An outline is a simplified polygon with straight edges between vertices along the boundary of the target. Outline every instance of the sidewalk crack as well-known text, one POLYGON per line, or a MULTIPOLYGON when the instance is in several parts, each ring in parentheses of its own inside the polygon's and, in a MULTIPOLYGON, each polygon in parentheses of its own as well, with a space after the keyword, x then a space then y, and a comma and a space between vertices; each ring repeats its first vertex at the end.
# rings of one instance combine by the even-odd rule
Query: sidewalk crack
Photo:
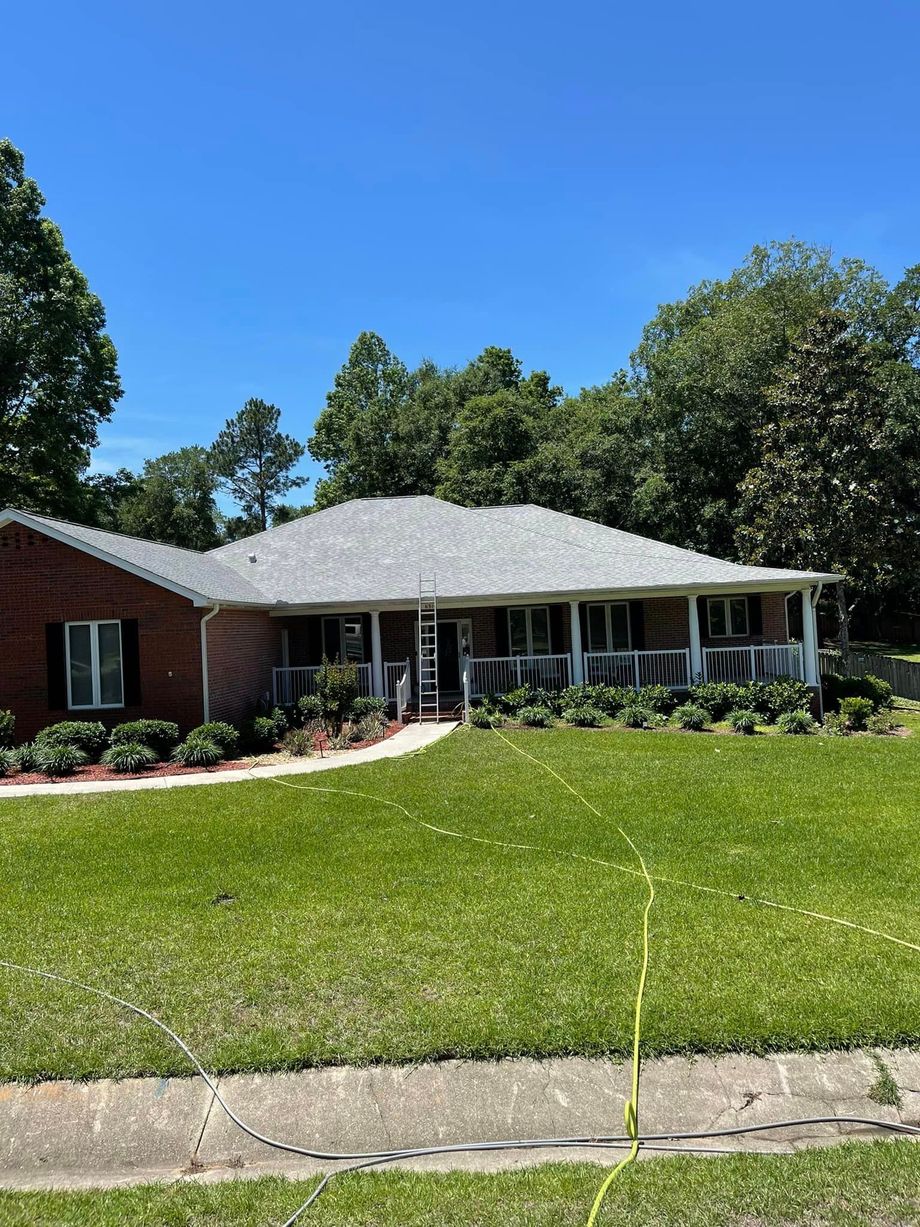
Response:
POLYGON ((194 1167, 198 1166, 202 1166, 199 1156, 199 1152, 210 1117, 216 1101, 216 1095, 213 1089, 207 1106, 198 1136, 195 1143, 191 1156, 190 1165, 194 1167))

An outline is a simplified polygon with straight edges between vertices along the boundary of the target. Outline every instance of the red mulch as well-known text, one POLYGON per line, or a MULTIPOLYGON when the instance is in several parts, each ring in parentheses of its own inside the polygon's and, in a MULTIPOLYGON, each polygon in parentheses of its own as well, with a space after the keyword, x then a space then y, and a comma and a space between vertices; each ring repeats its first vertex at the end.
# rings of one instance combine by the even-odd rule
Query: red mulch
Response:
MULTIPOLYGON (((65 777, 48 777, 38 772, 17 772, 5 777, 0 777, 0 786, 18 784, 56 783, 64 785, 70 782, 83 781, 100 781, 138 779, 191 774, 210 773, 226 770, 245 770, 251 765, 251 760, 232 760, 221 762, 213 766, 188 766, 178 763, 161 763, 135 773, 120 773, 100 764, 90 764, 76 769, 72 775, 65 777)), ((404 726, 393 720, 381 738, 349 744, 348 751, 364 748, 391 737, 404 726)), ((315 753, 320 753, 320 742, 325 753, 327 739, 320 733, 314 739, 315 753)))

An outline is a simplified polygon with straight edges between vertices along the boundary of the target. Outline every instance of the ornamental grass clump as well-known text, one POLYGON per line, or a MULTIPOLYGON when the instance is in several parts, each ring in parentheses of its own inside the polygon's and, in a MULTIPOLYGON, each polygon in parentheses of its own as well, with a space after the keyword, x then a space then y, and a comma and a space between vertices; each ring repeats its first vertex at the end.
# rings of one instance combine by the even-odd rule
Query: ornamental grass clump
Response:
POLYGON ((562 718, 566 723, 575 727, 583 728, 600 726, 605 718, 604 712, 593 705, 585 703, 578 706, 570 707, 562 711, 562 718))
POLYGON ((109 744, 113 747, 120 744, 140 744, 154 750, 160 762, 168 759, 172 750, 179 743, 179 726, 171 721, 145 718, 119 724, 113 728, 109 736, 109 744))
POLYGON ((617 716, 617 720, 623 727, 637 729, 650 729, 659 728, 666 722, 666 718, 663 714, 641 704, 634 702, 623 707, 617 716))
POLYGON ((214 741, 202 735, 197 734, 197 730, 192 733, 174 749, 171 758, 185 766, 212 766, 221 761, 224 756, 223 748, 214 741))
POLYGON ((130 773, 139 772, 158 762, 158 753, 151 747, 139 742, 119 741, 101 755, 100 763, 119 773, 130 773))
POLYGON ((62 777, 72 775, 77 768, 89 762, 89 755, 76 745, 66 742, 58 744, 51 742, 36 744, 35 755, 35 768, 44 775, 51 777, 62 777))
POLYGON ((192 739, 207 741, 217 745, 221 752, 221 757, 227 758, 238 752, 240 736, 238 732, 231 724, 221 721, 212 721, 198 726, 189 733, 187 741, 192 739))
POLYGON ((728 713, 727 720, 733 732, 742 735, 751 735, 755 733, 758 720, 758 713, 748 709, 737 709, 728 713))
POLYGON ((673 718, 680 728, 689 731, 703 731, 711 719, 710 713, 704 708, 696 704, 687 703, 677 707, 673 713, 673 718))
POLYGON ((107 730, 101 722, 87 721, 63 721, 47 727, 36 736, 36 744, 49 747, 70 746, 80 750, 86 755, 86 760, 97 759, 106 746, 108 738, 107 730))
POLYGON ((534 728, 549 728, 553 722, 553 713, 548 707, 536 705, 520 708, 517 714, 518 721, 523 725, 534 728))
POLYGON ((17 765, 17 760, 14 751, 6 747, 0 747, 0 778, 8 776, 14 770, 17 765))
POLYGON ((780 733, 790 735, 807 735, 813 733, 816 728, 816 722, 808 711, 802 709, 781 713, 777 720, 777 728, 780 733))

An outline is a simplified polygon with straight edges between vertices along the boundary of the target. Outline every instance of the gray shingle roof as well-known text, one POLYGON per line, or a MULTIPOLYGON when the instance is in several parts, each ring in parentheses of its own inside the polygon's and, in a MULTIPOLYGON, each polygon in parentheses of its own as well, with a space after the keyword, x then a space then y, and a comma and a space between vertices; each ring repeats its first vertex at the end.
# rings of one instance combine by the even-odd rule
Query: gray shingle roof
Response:
POLYGON ((707 590, 787 584, 791 587, 838 578, 830 574, 741 566, 531 505, 470 509, 428 496, 353 500, 203 554, 28 513, 9 513, 16 521, 82 545, 97 555, 178 590, 195 600, 261 606, 364 605, 417 601, 419 573, 436 574, 440 601, 560 594, 602 593, 611 595, 661 589, 707 590))
POLYGON ((290 605, 345 605, 411 601, 418 598, 418 573, 436 573, 440 600, 593 592, 636 592, 644 589, 732 587, 787 583, 791 586, 835 578, 831 575, 736 565, 533 506, 471 510, 429 496, 353 500, 214 550, 210 556, 239 571, 272 600, 290 605))
POLYGON ((244 604, 266 604, 266 596, 234 568, 225 565, 211 553, 201 553, 38 515, 16 511, 0 513, 0 523, 11 517, 25 526, 48 531, 51 535, 71 539, 88 547, 90 551, 116 563, 123 563, 154 581, 163 580, 168 585, 205 600, 244 604))

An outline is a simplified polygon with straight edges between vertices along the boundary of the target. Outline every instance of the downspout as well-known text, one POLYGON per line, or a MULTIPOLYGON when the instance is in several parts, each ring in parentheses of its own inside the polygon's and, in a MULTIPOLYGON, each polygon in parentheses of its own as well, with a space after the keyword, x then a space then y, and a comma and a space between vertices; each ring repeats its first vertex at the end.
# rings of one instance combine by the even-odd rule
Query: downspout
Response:
POLYGON ((203 723, 208 723, 210 718, 209 701, 209 682, 207 636, 207 623, 219 612, 221 607, 219 603, 215 603, 212 609, 201 619, 200 628, 201 663, 202 673, 203 713, 203 723))

